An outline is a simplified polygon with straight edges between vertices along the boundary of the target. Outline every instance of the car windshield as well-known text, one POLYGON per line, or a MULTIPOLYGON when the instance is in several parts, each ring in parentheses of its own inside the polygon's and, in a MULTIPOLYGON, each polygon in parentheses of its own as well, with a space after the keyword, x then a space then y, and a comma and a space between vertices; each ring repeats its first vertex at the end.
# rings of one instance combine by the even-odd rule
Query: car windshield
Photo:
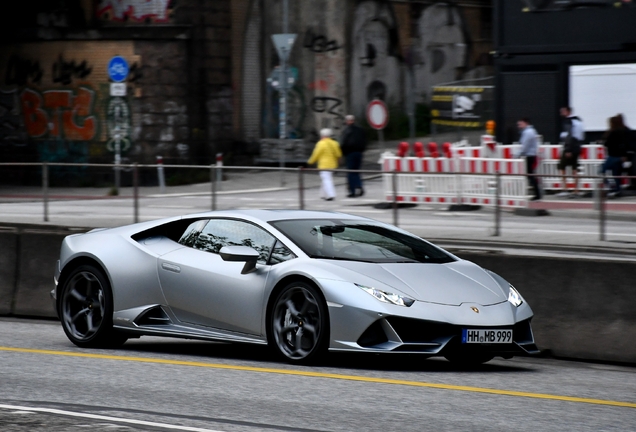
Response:
POLYGON ((445 263, 456 261, 453 257, 439 248, 415 236, 402 232, 380 223, 374 223, 370 221, 326 219, 306 219, 302 220, 287 220, 271 222, 272 225, 288 237, 311 258, 331 259, 381 263, 445 263))

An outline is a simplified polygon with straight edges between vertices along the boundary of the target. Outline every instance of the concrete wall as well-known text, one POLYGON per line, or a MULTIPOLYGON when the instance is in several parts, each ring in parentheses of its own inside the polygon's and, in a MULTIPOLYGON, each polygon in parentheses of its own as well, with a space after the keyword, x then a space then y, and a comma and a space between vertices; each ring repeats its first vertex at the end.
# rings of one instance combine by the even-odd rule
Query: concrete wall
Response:
POLYGON ((11 313, 14 293, 17 281, 17 269, 18 235, 16 231, 12 229, 3 229, 0 233, 0 245, 2 245, 0 249, 0 314, 6 315, 11 313))
MULTIPOLYGON (((541 350, 552 352, 555 356, 592 360, 624 362, 636 364, 636 347, 631 336, 636 333, 636 292, 634 288, 635 262, 599 258, 534 256, 510 253, 480 253, 463 250, 455 253, 503 276, 518 289, 534 310, 533 328, 537 344, 541 350)), ((48 228, 44 230, 25 225, 0 229, 0 315, 55 317, 48 292, 53 288, 54 266, 58 257, 60 244, 64 236, 75 232, 66 228, 48 228)))
POLYGON ((64 237, 74 232, 66 228, 39 228, 25 225, 13 227, 1 227, 0 232, 0 315, 10 315, 44 317, 55 317, 49 294, 54 286, 53 278, 55 269, 55 265, 59 255, 61 243, 64 237))
POLYGON ((636 291, 633 286, 636 275, 636 262, 581 258, 562 258, 469 253, 463 252, 459 255, 499 274, 515 286, 531 306, 534 312, 533 327, 537 344, 541 350, 549 350, 556 356, 598 360, 636 363, 636 346, 631 337, 636 331, 636 291))

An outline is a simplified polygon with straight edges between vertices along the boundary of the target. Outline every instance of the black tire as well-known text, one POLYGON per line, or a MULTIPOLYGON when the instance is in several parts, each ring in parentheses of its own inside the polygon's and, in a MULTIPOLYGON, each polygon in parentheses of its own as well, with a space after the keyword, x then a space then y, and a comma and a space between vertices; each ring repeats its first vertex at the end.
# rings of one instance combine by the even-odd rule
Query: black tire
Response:
POLYGON ((319 358, 326 352, 329 337, 328 314, 326 305, 320 292, 313 286, 305 282, 297 281, 289 284, 279 292, 273 302, 268 325, 268 342, 271 348, 284 359, 291 363, 306 363, 319 358))
POLYGON ((110 348, 119 346, 126 342, 127 337, 114 331, 112 322, 113 308, 112 291, 108 280, 101 269, 91 265, 82 265, 73 270, 64 280, 60 291, 59 304, 59 315, 64 331, 71 342, 82 348, 110 348))

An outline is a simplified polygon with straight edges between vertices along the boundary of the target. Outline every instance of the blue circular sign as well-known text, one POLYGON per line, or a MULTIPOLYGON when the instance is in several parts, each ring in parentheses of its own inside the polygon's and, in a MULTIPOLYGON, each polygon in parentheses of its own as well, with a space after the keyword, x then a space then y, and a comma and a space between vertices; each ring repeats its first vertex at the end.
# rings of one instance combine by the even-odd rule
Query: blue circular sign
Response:
POLYGON ((108 74, 111 80, 117 83, 125 81, 128 75, 129 71, 129 67, 127 61, 123 57, 119 56, 115 56, 109 61, 108 68, 108 74))

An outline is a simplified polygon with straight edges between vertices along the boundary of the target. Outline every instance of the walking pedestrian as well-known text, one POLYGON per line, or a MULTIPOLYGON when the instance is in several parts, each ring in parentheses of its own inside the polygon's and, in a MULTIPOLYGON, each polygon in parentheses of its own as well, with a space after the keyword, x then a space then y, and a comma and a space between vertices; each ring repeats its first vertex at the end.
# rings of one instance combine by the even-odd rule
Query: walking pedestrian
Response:
POLYGON ((364 195, 364 191, 361 178, 360 173, 351 170, 359 170, 361 166, 364 152, 366 148, 366 135, 363 129, 355 124, 355 117, 352 115, 346 115, 345 120, 346 126, 342 133, 340 141, 341 149, 345 159, 346 167, 350 171, 347 173, 348 183, 348 188, 349 192, 347 197, 354 197, 364 195))
MULTIPOLYGON (((601 168, 601 175, 611 170, 614 182, 607 197, 617 197, 621 196, 621 181, 620 176, 622 169, 622 165, 627 159, 627 149, 629 137, 629 130, 625 127, 621 117, 615 116, 608 119, 609 127, 608 131, 604 134, 604 145, 607 150, 607 156, 601 168)), ((608 183, 607 178, 604 183, 608 183)))
POLYGON ((330 201, 335 200, 336 193, 333 181, 333 173, 331 170, 338 168, 339 159, 343 156, 338 142, 331 138, 333 134, 331 129, 325 128, 320 131, 320 135, 321 139, 317 142, 311 156, 307 162, 310 165, 316 163, 317 167, 320 171, 321 185, 321 198, 330 201))
POLYGON ((563 118, 563 131, 560 136, 564 143, 558 167, 562 178, 562 191, 556 196, 572 198, 579 196, 578 161, 584 137, 584 129, 582 120, 578 117, 573 115, 571 107, 561 107, 560 114, 563 118), (571 167, 574 184, 574 190, 573 195, 568 191, 565 174, 567 166, 571 167))
POLYGON ((626 130, 627 135, 626 152, 627 160, 623 164, 623 172, 630 176, 629 183, 627 189, 632 190, 636 190, 636 131, 627 126, 624 116, 621 114, 617 114, 617 117, 620 123, 626 130))
POLYGON ((521 133, 520 141, 521 147, 518 157, 525 157, 526 161, 526 172, 528 175, 528 180, 534 191, 534 197, 530 200, 540 200, 542 195, 540 189, 538 180, 535 173, 538 163, 537 157, 539 144, 538 136, 535 128, 530 123, 529 118, 523 118, 517 121, 517 125, 521 133))

